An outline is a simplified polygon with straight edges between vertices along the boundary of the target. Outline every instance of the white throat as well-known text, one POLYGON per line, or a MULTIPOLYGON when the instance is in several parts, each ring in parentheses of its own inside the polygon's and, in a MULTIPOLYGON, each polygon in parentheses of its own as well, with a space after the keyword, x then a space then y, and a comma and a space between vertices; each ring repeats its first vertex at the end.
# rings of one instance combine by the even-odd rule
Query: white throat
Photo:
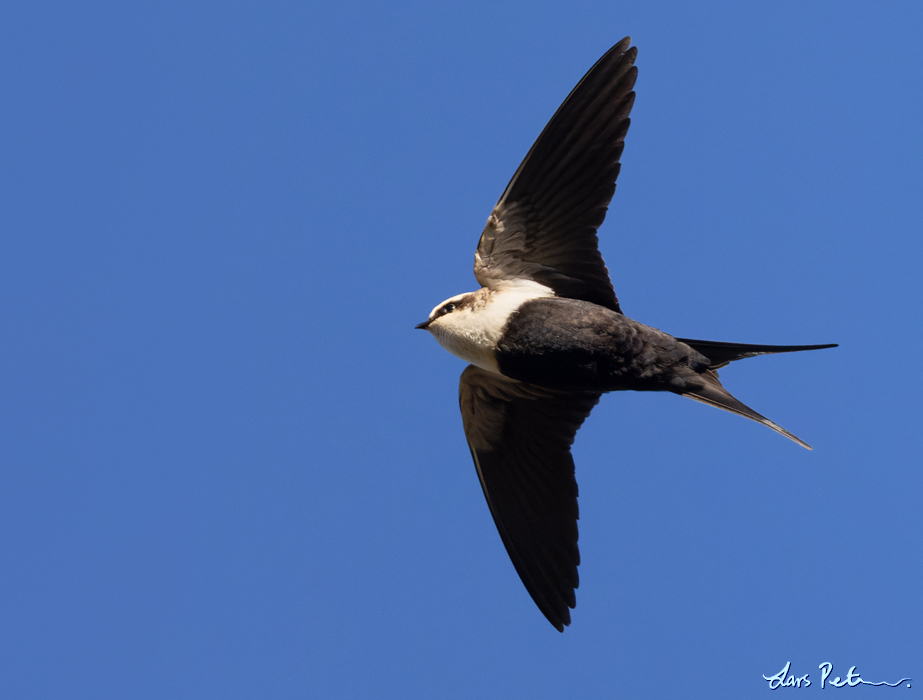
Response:
POLYGON ((525 302, 536 299, 555 296, 550 288, 533 281, 519 279, 502 283, 493 289, 483 288, 475 292, 459 295, 443 303, 457 300, 460 308, 437 318, 430 323, 428 329, 444 348, 458 357, 488 371, 499 373, 495 351, 511 315, 525 302))

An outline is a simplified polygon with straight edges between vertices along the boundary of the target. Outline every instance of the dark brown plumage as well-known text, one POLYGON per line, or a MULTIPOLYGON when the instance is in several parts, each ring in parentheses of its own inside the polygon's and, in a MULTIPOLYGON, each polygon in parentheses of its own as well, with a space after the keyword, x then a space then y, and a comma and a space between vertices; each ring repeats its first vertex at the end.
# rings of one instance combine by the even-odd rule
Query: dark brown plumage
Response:
POLYGON ((721 384, 717 370, 734 361, 758 355, 835 347, 831 345, 774 346, 737 344, 677 338, 624 316, 598 248, 597 232, 613 196, 634 97, 636 50, 627 37, 607 52, 580 81, 536 140, 490 215, 477 247, 474 269, 481 290, 453 297, 435 308, 419 328, 429 330, 447 350, 472 363, 461 375, 459 393, 464 429, 484 494, 504 545, 522 581, 540 610, 560 632, 569 623, 578 584, 577 484, 570 449, 577 431, 605 392, 627 390, 672 392, 760 422, 803 446, 807 444, 734 398, 721 384))

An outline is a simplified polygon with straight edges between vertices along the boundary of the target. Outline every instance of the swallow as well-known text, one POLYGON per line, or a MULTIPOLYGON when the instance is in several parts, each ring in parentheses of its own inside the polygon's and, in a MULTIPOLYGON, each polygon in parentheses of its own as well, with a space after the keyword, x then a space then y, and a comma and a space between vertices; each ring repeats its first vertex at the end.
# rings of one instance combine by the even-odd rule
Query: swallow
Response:
POLYGON ((759 355, 830 348, 837 345, 754 345, 678 338, 624 316, 598 246, 597 229, 603 222, 614 193, 635 94, 637 50, 627 37, 606 52, 574 88, 535 141, 490 214, 475 253, 474 272, 481 289, 451 297, 434 308, 418 329, 428 330, 445 349, 471 364, 461 374, 459 392, 463 427, 484 494, 502 541, 521 579, 538 608, 559 632, 570 623, 578 582, 578 490, 570 448, 578 430, 604 393, 623 390, 671 392, 759 422, 810 450, 803 441, 733 397, 720 383, 717 371, 734 361, 759 355))

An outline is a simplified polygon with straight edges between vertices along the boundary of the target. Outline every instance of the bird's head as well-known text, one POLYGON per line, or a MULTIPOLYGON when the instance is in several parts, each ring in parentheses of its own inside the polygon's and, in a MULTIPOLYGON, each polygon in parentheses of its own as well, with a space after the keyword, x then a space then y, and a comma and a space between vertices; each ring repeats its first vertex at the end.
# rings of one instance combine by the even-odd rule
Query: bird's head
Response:
POLYGON ((427 330, 438 338, 441 333, 451 332, 451 328, 463 322, 462 317, 470 314, 476 303, 477 292, 470 292, 454 296, 437 305, 431 312, 426 321, 415 326, 416 329, 427 330))
POLYGON ((510 317, 525 300, 552 295, 551 291, 545 287, 542 294, 537 293, 534 284, 523 286, 509 285, 508 289, 497 292, 484 287, 474 292, 457 295, 446 300, 434 308, 426 321, 415 327, 429 331, 442 346, 456 356, 490 371, 497 371, 494 354, 510 317))

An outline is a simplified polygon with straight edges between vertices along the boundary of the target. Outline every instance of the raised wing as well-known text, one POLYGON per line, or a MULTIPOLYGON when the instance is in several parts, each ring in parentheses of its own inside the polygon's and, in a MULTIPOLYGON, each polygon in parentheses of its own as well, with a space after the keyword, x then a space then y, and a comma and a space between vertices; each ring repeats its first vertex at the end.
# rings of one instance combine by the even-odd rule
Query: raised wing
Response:
POLYGON ((465 433, 486 499, 505 547, 524 585, 546 618, 560 631, 570 623, 570 609, 576 605, 575 590, 578 585, 578 491, 570 449, 577 431, 599 400, 600 393, 561 393, 513 381, 470 365, 462 373, 460 383, 460 404, 465 433))
POLYGON ((480 285, 494 288, 501 281, 519 278, 532 279, 549 287, 559 296, 589 301, 621 312, 604 262, 598 250, 597 230, 604 220, 613 194, 635 94, 632 90, 638 73, 633 64, 637 53, 628 36, 607 52, 584 76, 550 120, 522 162, 488 219, 476 251, 474 271, 480 285))

